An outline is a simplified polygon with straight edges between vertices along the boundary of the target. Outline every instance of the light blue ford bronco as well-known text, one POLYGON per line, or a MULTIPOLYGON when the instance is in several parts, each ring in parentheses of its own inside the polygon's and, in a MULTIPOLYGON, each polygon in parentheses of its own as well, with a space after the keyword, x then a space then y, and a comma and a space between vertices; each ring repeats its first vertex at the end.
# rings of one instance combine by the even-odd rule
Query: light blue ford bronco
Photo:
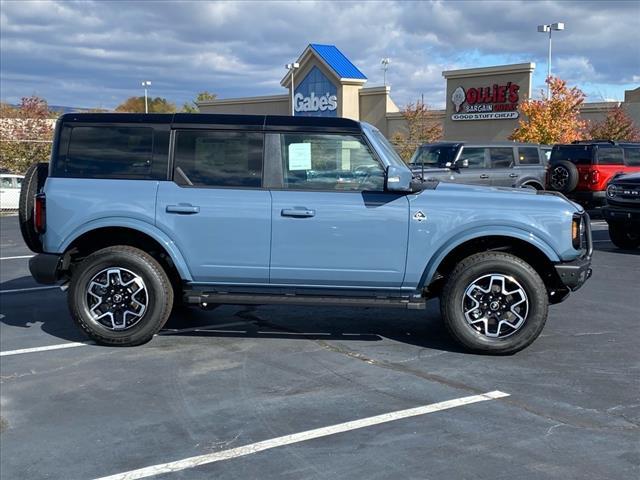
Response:
POLYGON ((428 182, 415 178, 383 135, 369 124, 338 118, 181 114, 66 114, 58 120, 51 163, 34 165, 25 176, 20 205, 20 222, 24 240, 38 254, 30 260, 30 272, 39 283, 59 283, 67 290, 70 313, 80 328, 97 343, 111 345, 137 345, 148 341, 163 327, 175 305, 262 304, 328 305, 424 309, 426 300, 439 296, 443 323, 454 338, 467 349, 488 353, 512 353, 529 345, 542 331, 550 305, 562 301, 590 277, 592 248, 589 218, 582 209, 559 194, 525 189, 495 188, 428 182))

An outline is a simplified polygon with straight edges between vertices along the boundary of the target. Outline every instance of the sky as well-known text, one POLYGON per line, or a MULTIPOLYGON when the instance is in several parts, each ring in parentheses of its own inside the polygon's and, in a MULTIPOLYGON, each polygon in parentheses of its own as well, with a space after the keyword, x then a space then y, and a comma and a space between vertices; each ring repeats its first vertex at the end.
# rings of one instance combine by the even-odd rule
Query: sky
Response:
POLYGON ((534 92, 544 88, 547 66, 547 35, 537 32, 536 25, 564 21, 566 29, 553 35, 552 73, 583 89, 588 101, 623 100, 625 89, 640 87, 640 1, 461 1, 387 2, 369 1, 349 2, 264 1, 260 2, 156 1, 0 1, 0 5, 0 97, 3 102, 17 103, 22 96, 39 95, 53 105, 93 108, 114 108, 128 97, 142 95, 141 81, 151 80, 150 95, 165 97, 179 106, 193 98, 204 89, 224 98, 287 93, 278 83, 286 72, 284 65, 296 59, 309 43, 334 44, 368 76, 367 87, 383 85, 382 57, 390 57, 387 79, 393 99, 400 107, 421 97, 435 109, 445 105, 445 81, 440 72, 446 70, 535 61, 534 92))

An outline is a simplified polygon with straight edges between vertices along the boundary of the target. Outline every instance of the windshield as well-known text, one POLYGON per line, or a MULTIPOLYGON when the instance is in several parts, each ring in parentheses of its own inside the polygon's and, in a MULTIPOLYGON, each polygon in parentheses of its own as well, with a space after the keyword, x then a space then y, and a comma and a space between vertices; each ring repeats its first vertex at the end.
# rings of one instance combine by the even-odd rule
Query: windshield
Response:
POLYGON ((383 151, 385 155, 388 159, 400 164, 404 164, 403 160, 396 151, 390 142, 384 137, 379 130, 372 126, 363 122, 362 125, 368 135, 383 151))
POLYGON ((457 148, 454 146, 424 146, 417 149, 410 161, 410 164, 419 166, 423 164, 425 168, 444 168, 447 162, 452 162, 454 161, 457 148))

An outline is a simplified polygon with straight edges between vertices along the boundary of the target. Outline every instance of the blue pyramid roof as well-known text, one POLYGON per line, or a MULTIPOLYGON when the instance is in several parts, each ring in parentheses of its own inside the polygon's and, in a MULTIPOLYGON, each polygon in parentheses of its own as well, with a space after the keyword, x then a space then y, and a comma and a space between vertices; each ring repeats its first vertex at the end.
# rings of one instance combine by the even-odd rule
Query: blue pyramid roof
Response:
POLYGON ((366 80, 367 78, 335 45, 310 44, 310 46, 340 78, 349 78, 366 80))

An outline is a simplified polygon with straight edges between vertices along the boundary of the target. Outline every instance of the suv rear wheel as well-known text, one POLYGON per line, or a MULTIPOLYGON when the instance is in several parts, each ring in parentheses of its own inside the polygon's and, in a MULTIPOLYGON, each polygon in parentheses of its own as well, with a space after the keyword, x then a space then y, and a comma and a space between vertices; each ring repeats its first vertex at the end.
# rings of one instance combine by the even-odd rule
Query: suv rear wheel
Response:
POLYGON ((98 343, 104 345, 133 346, 147 342, 160 330, 167 320, 171 312, 174 294, 169 278, 164 270, 156 260, 144 251, 128 246, 112 246, 95 252, 83 260, 74 270, 68 294, 68 302, 73 319, 86 334, 98 343))
POLYGON ((485 252, 472 255, 460 262, 451 273, 444 287, 440 301, 441 313, 448 331, 458 342, 468 349, 476 352, 492 354, 505 354, 514 353, 524 348, 533 342, 541 332, 546 321, 548 309, 548 299, 546 287, 539 275, 530 265, 518 257, 507 253, 497 252, 485 252))

